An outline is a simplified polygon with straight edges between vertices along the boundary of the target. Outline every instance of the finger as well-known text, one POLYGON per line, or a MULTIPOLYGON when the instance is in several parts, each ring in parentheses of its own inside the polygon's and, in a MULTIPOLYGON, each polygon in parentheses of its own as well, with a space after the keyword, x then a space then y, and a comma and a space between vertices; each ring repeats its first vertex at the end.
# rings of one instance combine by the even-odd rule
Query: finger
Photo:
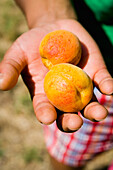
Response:
POLYGON ((73 132, 77 130, 82 126, 83 122, 82 118, 77 114, 75 113, 63 113, 65 114, 60 114, 62 115, 58 116, 57 121, 57 125, 60 130, 64 132, 69 132, 67 133, 72 132, 73 132))
POLYGON ((113 79, 109 73, 106 68, 104 68, 102 69, 97 71, 94 77, 94 82, 95 82, 102 93, 110 95, 111 94, 113 94, 113 79))
POLYGON ((36 116, 39 122, 43 123, 44 124, 48 125, 54 122, 57 118, 57 113, 53 105, 51 105, 47 98, 45 94, 40 93, 40 94, 35 95, 33 98, 33 105, 36 116))
POLYGON ((107 109, 97 102, 95 101, 93 102, 92 102, 86 106, 83 112, 84 117, 92 121, 101 121, 107 117, 108 113, 107 109))
POLYGON ((26 59, 23 53, 23 51, 22 51, 18 42, 18 39, 9 49, 6 53, 4 57, 4 58, 0 64, 0 89, 3 90, 8 90, 15 86, 18 80, 18 78, 20 74, 20 73, 26 64, 26 59))

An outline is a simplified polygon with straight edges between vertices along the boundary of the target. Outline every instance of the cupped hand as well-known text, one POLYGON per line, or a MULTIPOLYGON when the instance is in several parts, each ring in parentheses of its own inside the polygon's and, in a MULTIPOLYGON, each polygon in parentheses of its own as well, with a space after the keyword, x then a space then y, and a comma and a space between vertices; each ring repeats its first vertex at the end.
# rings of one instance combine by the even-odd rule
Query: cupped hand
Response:
MULTIPOLYGON (((77 35, 80 40, 82 44, 82 58, 79 64, 79 68, 80 67, 90 76, 93 81, 95 86, 103 93, 109 95, 113 93, 113 80, 106 68, 105 64, 99 49, 95 42, 87 32, 81 25, 81 24, 76 21, 72 20, 61 20, 51 24, 46 24, 42 26, 37 26, 19 37, 5 54, 4 58, 0 64, 0 90, 8 90, 14 87, 18 80, 19 75, 21 74, 24 82, 28 88, 32 98, 33 102, 34 111, 38 120, 44 124, 50 124, 57 120, 57 124, 60 129, 66 132, 76 131, 82 126, 83 122, 82 118, 76 113, 62 113, 56 110, 54 106, 49 102, 44 91, 43 86, 44 78, 48 70, 43 64, 39 52, 39 46, 42 39, 46 34, 52 31, 62 29, 70 31, 77 35)), ((108 113, 106 109, 96 101, 96 99, 92 100, 84 109, 82 113, 86 118, 92 121, 99 121, 105 118, 108 113)))

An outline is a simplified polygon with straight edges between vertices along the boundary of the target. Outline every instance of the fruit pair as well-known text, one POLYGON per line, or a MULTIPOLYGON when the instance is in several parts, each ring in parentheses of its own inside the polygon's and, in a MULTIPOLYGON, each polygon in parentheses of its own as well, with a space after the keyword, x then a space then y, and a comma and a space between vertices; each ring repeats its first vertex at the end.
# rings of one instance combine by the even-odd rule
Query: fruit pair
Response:
POLYGON ((81 45, 79 39, 72 33, 68 31, 62 30, 57 30, 46 35, 41 42, 39 49, 43 64, 47 67, 50 71, 46 74, 44 82, 44 89, 47 96, 50 102, 57 108, 62 111, 67 112, 77 112, 81 110, 88 104, 92 97, 93 92, 93 88, 92 81, 88 75, 80 68, 76 66, 79 62, 81 58, 81 45))

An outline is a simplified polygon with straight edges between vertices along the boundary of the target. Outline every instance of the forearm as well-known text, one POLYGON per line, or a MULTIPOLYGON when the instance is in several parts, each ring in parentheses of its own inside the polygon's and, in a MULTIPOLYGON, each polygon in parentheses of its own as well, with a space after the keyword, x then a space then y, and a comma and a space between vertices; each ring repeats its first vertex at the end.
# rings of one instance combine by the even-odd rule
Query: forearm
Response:
POLYGON ((42 25, 49 22, 50 23, 60 19, 76 19, 76 15, 74 10, 71 4, 70 0, 37 0, 15 0, 15 1, 22 10, 24 13, 26 17, 29 28, 31 28, 35 26, 35 25, 37 21, 39 25, 42 25))

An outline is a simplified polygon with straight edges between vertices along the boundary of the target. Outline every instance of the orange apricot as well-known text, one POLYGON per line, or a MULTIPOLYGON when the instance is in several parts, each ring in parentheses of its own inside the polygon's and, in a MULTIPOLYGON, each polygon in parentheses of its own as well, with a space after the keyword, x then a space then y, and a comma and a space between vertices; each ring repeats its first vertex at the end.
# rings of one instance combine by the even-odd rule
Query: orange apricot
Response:
POLYGON ((92 97, 93 91, 93 86, 92 81, 88 75, 80 68, 71 64, 65 63, 61 63, 63 64, 57 64, 51 68, 47 74, 46 75, 44 81, 44 89, 47 96, 50 102, 57 108, 62 111, 67 112, 77 112, 81 110, 88 104, 92 97))
POLYGON ((56 64, 63 63, 70 63, 76 65, 78 64, 81 58, 81 44, 77 36, 70 32, 65 30, 58 30, 48 33, 42 40, 39 49, 43 64, 49 69, 51 69, 52 66, 56 64))

